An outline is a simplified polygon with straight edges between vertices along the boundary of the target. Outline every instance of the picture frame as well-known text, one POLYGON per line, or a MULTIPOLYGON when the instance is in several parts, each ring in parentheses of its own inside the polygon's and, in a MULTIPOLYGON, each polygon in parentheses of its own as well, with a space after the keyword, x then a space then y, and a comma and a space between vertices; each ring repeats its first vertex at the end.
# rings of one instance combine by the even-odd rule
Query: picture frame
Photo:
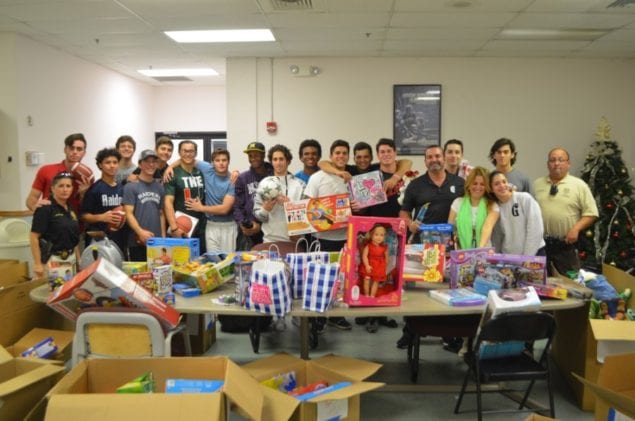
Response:
POLYGON ((423 155, 427 147, 441 144, 441 84, 424 84, 422 85, 393 85, 393 138, 395 142, 398 155, 423 155))

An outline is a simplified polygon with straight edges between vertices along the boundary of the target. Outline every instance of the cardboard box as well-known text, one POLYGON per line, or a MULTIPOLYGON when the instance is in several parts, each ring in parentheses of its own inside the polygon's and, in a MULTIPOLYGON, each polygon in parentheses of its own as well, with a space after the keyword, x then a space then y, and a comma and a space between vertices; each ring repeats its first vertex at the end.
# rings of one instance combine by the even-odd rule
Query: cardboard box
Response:
POLYGON ((265 393, 264 418, 270 420, 288 419, 296 421, 308 421, 338 418, 353 421, 360 419, 360 394, 380 388, 385 383, 367 382, 363 381, 377 371, 382 365, 351 358, 331 355, 308 361, 286 354, 278 354, 270 357, 263 358, 247 364, 242 367, 257 380, 262 381, 269 379, 277 375, 291 371, 295 372, 298 385, 304 385, 323 380, 331 384, 346 381, 350 381, 351 385, 342 389, 302 402, 284 393, 263 386, 265 393))
POLYGON ((346 227, 351 213, 349 198, 349 194, 340 194, 322 197, 306 199, 298 201, 284 203, 285 212, 288 223, 287 224, 288 235, 290 236, 341 229, 346 227))
POLYGON ((576 375, 574 376, 592 391, 596 398, 595 411, 595 421, 614 419, 608 416, 610 411, 616 411, 635 420, 635 377, 631 374, 635 372, 635 354, 626 354, 607 357, 600 371, 597 382, 591 382, 576 375))
POLYGON ((186 323, 193 355, 200 355, 205 354, 216 341, 216 328, 215 319, 212 314, 186 314, 186 323))
POLYGON ((344 302, 351 306, 399 306, 401 302, 401 294, 402 290, 405 246, 407 231, 405 222, 399 218, 368 217, 352 216, 349 220, 346 251, 343 255, 340 264, 340 273, 344 278, 344 302), (389 258, 386 265, 389 280, 380 285, 376 297, 363 294, 363 281, 360 277, 359 270, 362 249, 367 243, 366 234, 378 223, 388 228, 385 241, 388 246, 389 258))
POLYGON ((8 346, 14 343, 28 332, 35 327, 53 327, 60 324, 61 319, 54 317, 54 313, 43 304, 35 302, 29 296, 31 290, 46 283, 46 279, 28 280, 29 271, 27 262, 3 261, 0 266, 0 345, 8 346))
POLYGON ((476 266, 480 264, 484 264, 486 256, 494 254, 496 250, 492 247, 486 248, 459 250, 454 250, 450 251, 450 257, 449 261, 450 271, 450 288, 471 287, 474 281, 476 266))
POLYGON ((20 357, 23 352, 39 342, 47 338, 52 337, 57 349, 56 353, 49 359, 57 360, 62 362, 70 360, 72 348, 72 344, 74 336, 74 332, 51 329, 34 328, 28 333, 6 349, 13 357, 20 357))
POLYGON ((61 377, 65 368, 39 359, 13 358, 4 348, 0 346, 0 420, 14 420, 23 419, 61 377))
MULTIPOLYGON (((574 309, 555 312, 557 327, 556 334, 552 347, 552 356, 563 376, 569 384, 573 391, 579 406, 584 410, 593 410, 595 398, 589 387, 579 382, 572 374, 575 374, 590 382, 596 382, 602 365, 598 360, 598 341, 622 341, 635 343, 635 323, 630 321, 588 320, 589 307, 588 302, 585 306, 574 309)), ((635 277, 624 272, 606 263, 603 267, 603 273, 607 279, 618 291, 623 291, 626 287, 635 288, 635 277)), ((600 358, 610 354, 611 343, 605 343, 600 346, 600 358), (608 344, 609 351, 601 349, 608 344)), ((632 306, 634 301, 632 297, 626 306, 632 306)))
POLYGON ((176 358, 107 359, 96 359, 82 360, 47 394, 48 404, 46 411, 46 420, 64 420, 73 419, 63 410, 67 409, 80 414, 76 419, 112 420, 121 419, 179 419, 183 420, 200 419, 211 419, 226 420, 229 410, 226 400, 218 398, 219 393, 199 395, 196 399, 189 400, 186 395, 170 395, 163 393, 167 379, 174 378, 224 380, 223 394, 229 398, 249 419, 262 420, 264 397, 262 387, 242 369, 225 357, 180 357, 176 358), (158 392, 151 394, 115 394, 116 388, 126 383, 136 376, 152 371, 158 392), (101 408, 106 407, 104 402, 109 403, 108 410, 118 414, 125 414, 121 417, 87 418, 80 415, 96 412, 101 408), (169 402, 178 404, 174 409, 167 409, 169 402), (166 412, 155 412, 155 408, 166 408, 166 412), (70 409, 74 405, 79 405, 79 409, 70 409), (148 417, 148 412, 155 417, 148 417))
POLYGON ((175 266, 187 264, 190 261, 200 256, 200 240, 197 238, 168 238, 152 237, 147 242, 147 258, 148 270, 155 266, 159 266, 167 264, 171 264, 175 266))
POLYGON ((169 329, 176 327, 180 319, 180 313, 176 310, 153 295, 144 288, 129 278, 124 272, 108 261, 100 257, 90 265, 81 271, 71 280, 58 289, 48 302, 49 306, 70 320, 77 320, 78 314, 83 308, 92 307, 121 306, 125 307, 144 308, 152 312, 169 329))

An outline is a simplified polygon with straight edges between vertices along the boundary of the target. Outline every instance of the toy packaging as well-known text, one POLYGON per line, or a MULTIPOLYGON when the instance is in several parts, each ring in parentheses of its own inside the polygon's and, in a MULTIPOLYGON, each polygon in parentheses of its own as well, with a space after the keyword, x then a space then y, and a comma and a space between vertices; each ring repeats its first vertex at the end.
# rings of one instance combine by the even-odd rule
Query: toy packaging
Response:
POLYGON ((178 228, 181 228, 186 233, 186 237, 190 238, 199 221, 199 219, 195 217, 180 211, 175 211, 175 217, 178 228))
POLYGON ((165 393, 214 393, 220 391, 224 384, 223 380, 190 379, 189 379, 166 379, 165 393))
POLYGON ((174 266, 184 265, 200 256, 200 240, 196 238, 168 238, 152 237, 147 242, 147 263, 150 270, 155 266, 167 265, 170 264, 174 266))
POLYGON ((423 244, 444 244, 446 252, 447 253, 454 249, 453 230, 452 224, 446 224, 423 224, 419 226, 420 234, 420 239, 423 244))
POLYGON ((58 350, 58 347, 55 343, 53 337, 47 337, 31 347, 21 353, 20 356, 28 358, 31 357, 42 358, 44 359, 51 358, 55 355, 58 350))
POLYGON ((523 281, 519 282, 519 286, 532 286, 536 291, 539 297, 550 298, 565 300, 568 295, 567 289, 553 285, 546 285, 530 282, 523 281))
POLYGON ((404 281, 418 281, 439 283, 444 281, 446 265, 445 252, 445 245, 428 243, 429 244, 406 244, 403 274, 404 281))
POLYGON ((477 264, 485 264, 486 262, 485 258, 489 255, 493 255, 496 250, 492 247, 483 248, 460 250, 454 250, 450 251, 449 267, 450 277, 450 288, 469 287, 473 285, 475 272, 477 264))
POLYGON ((345 228, 351 215, 350 203, 348 194, 338 194, 334 195, 289 202, 284 204, 287 221, 287 227, 289 236, 334 230, 345 228))
POLYGON ((358 204, 359 208, 364 208, 378 204, 384 203, 387 201, 387 197, 383 187, 383 183, 382 176, 379 170, 375 170, 364 174, 354 175, 349 183, 350 198, 358 204))
POLYGON ((180 318, 180 313, 172 307, 168 305, 129 278, 124 272, 108 261, 100 257, 96 261, 81 271, 70 281, 57 290, 47 303, 53 309, 74 322, 82 309, 89 307, 107 307, 118 306, 147 309, 157 317, 167 329, 172 329, 178 325, 180 318))
POLYGON ((447 305, 460 307, 467 306, 475 306, 485 304, 486 300, 486 297, 476 292, 470 288, 458 288, 454 289, 443 289, 431 290, 429 293, 432 298, 447 305))
POLYGON ((121 386, 116 389, 116 393, 155 393, 155 383, 152 371, 144 374, 135 378, 121 386))
POLYGON ((124 261, 122 264, 122 269, 128 276, 138 273, 148 272, 148 266, 147 262, 141 262, 124 261))
POLYGON ((486 259, 488 263, 496 265, 508 265, 514 267, 514 274, 516 282, 529 282, 542 284, 546 284, 547 271, 546 260, 546 256, 533 256, 506 254, 494 254, 486 256, 486 259))
POLYGON ((224 283, 234 279, 235 273, 235 254, 215 253, 208 253, 186 264, 173 267, 174 281, 187 284, 192 287, 200 289, 202 293, 207 293, 212 291, 224 283))
POLYGON ((344 280, 344 302, 351 306, 398 306, 401 302, 401 292, 403 280, 403 275, 405 244, 407 229, 404 221, 398 218, 368 217, 352 216, 349 220, 347 243, 345 251, 342 255, 340 273, 344 280), (367 255, 368 265, 363 262, 365 250, 367 255))
POLYGON ((163 265, 161 266, 154 266, 152 269, 152 273, 154 281, 155 287, 155 294, 161 299, 165 301, 165 298, 168 293, 172 292, 173 278, 172 265, 163 265))

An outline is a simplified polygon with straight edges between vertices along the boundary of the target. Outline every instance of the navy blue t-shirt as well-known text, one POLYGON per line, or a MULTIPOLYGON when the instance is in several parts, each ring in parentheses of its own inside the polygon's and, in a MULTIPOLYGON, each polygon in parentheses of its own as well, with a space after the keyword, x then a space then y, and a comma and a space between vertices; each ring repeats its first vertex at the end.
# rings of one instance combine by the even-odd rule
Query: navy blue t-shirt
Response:
MULTIPOLYGON (((81 214, 88 213, 96 215, 109 211, 122 204, 123 196, 123 184, 118 184, 112 187, 101 179, 91 186, 84 196, 81 206, 81 214)), ((124 252, 126 243, 126 235, 128 228, 127 224, 117 231, 110 231, 106 223, 100 222, 99 223, 89 224, 86 228, 87 231, 104 231, 109 239, 115 242, 124 252)))

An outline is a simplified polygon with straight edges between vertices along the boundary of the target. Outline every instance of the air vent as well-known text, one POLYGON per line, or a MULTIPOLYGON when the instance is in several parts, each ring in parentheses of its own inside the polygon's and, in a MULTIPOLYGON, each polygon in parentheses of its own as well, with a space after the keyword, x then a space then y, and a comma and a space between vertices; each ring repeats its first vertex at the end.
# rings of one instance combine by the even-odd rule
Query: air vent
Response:
POLYGON ((273 10, 313 10, 313 0, 271 0, 271 5, 272 3, 273 10))
POLYGON ((159 82, 190 82, 193 80, 192 79, 182 76, 158 76, 152 78, 156 80, 159 82))

